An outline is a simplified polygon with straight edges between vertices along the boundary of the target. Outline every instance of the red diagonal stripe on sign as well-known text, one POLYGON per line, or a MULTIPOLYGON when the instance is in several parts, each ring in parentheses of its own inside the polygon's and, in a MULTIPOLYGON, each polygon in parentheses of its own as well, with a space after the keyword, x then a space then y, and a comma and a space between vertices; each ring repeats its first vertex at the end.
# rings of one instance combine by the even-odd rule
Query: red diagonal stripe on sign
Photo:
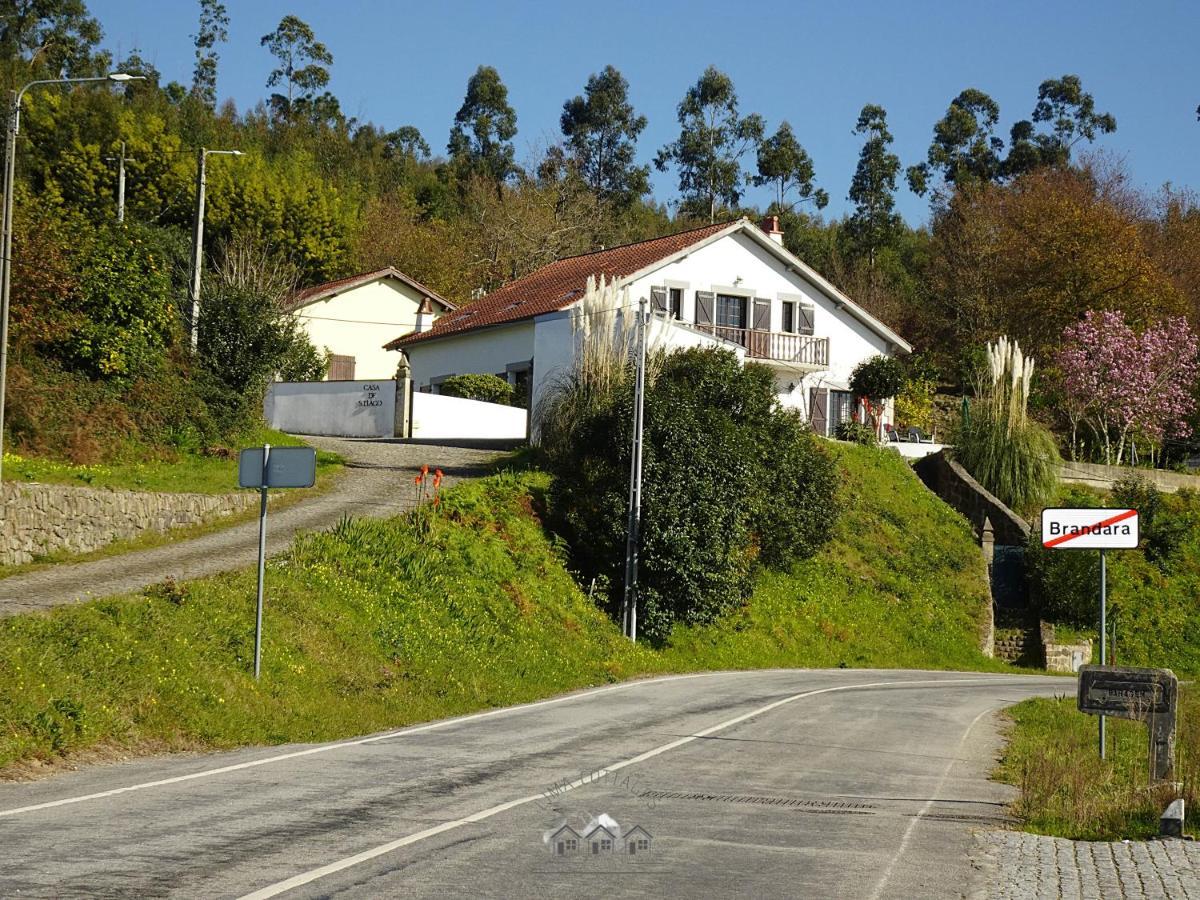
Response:
POLYGON ((1138 515, 1137 510, 1126 510, 1116 515, 1092 525, 1086 526, 1087 530, 1061 536, 1049 541, 1044 541, 1044 547, 1051 548, 1070 541, 1076 538, 1086 536, 1101 528, 1118 523, 1138 515))

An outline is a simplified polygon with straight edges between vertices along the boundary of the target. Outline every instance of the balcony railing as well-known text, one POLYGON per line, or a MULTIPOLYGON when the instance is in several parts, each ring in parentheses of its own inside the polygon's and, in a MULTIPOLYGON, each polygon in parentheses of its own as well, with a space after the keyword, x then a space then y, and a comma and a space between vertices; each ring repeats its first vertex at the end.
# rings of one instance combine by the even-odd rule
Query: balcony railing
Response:
POLYGON ((820 369, 827 368, 829 363, 829 339, 791 333, 771 332, 719 326, 697 326, 700 330, 744 347, 749 358, 783 362, 820 369))

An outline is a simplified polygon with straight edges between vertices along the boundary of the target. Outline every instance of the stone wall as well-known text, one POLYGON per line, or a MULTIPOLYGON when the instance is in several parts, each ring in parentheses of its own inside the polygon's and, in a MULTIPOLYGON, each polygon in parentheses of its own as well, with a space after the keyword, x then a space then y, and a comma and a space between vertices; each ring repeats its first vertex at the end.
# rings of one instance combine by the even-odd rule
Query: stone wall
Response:
POLYGON ((217 495, 180 493, 160 493, 107 490, 57 485, 3 483, 0 487, 0 566, 31 562, 35 557, 56 552, 86 553, 118 540, 134 538, 148 531, 163 532, 176 527, 198 524, 227 516, 254 506, 259 502, 259 493, 251 491, 217 495))
POLYGON ((1161 491, 1167 493, 1173 493, 1184 488, 1200 491, 1200 477, 1193 475, 1165 470, 1110 466, 1099 464, 1064 461, 1059 468, 1059 478, 1064 481, 1088 485, 1103 490, 1109 490, 1116 481, 1124 477, 1135 476, 1149 481, 1161 491))
POLYGON ((996 545, 1024 546, 1030 532, 1030 525, 977 482, 963 467, 949 458, 945 450, 928 456, 914 464, 914 469, 923 482, 945 502, 962 514, 974 527, 978 535, 982 535, 984 520, 989 519, 992 525, 996 545))

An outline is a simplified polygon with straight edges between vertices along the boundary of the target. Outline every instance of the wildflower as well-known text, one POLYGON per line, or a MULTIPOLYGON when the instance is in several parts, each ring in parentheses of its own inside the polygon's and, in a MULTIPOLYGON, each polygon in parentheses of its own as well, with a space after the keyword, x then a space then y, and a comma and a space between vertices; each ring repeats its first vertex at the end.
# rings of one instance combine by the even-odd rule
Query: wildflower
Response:
POLYGON ((423 475, 417 475, 414 479, 414 484, 420 485, 423 480, 423 475))
POLYGON ((444 476, 442 471, 440 468, 435 470, 434 475, 433 484, 434 488, 438 488, 442 481, 444 476))
POLYGON ((421 467, 420 472, 421 476, 424 477, 428 475, 429 471, 429 466, 426 464, 421 467))

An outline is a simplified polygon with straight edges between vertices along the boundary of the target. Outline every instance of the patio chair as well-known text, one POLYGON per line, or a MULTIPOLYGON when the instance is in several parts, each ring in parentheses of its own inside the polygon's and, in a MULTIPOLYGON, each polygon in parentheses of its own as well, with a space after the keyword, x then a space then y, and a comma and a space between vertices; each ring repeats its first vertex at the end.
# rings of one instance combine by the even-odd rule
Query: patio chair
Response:
POLYGON ((909 441, 917 443, 934 443, 934 438, 926 434, 919 427, 911 426, 908 431, 909 441))

